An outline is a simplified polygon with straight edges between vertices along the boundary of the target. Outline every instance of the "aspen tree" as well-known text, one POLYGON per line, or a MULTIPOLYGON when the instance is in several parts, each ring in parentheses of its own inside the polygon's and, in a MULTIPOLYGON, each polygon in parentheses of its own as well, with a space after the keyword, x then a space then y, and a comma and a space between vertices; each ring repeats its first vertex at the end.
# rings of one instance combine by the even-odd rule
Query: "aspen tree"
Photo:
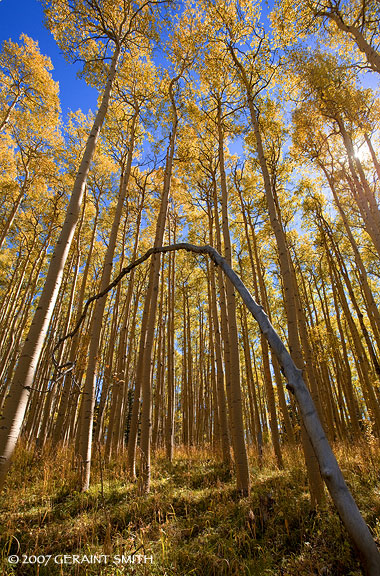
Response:
MULTIPOLYGON (((210 273, 210 303, 212 318, 212 324, 209 326, 213 328, 214 341, 215 345, 216 369, 218 408, 219 421, 221 432, 221 437, 223 460, 227 467, 231 468, 230 440, 230 436, 228 428, 227 415, 227 409, 224 382, 224 375, 222 351, 222 345, 220 325, 217 308, 217 295, 215 273, 212 267, 210 273)), ((211 239, 212 234, 210 233, 211 239)))
MULTIPOLYGON (((335 341, 339 344, 342 351, 342 356, 337 361, 337 366, 339 366, 339 371, 337 371, 337 380, 341 374, 343 376, 342 385, 348 407, 350 418, 350 423, 353 431, 356 436, 360 435, 359 419, 361 421, 361 412, 353 382, 352 373, 348 356, 348 343, 346 343, 347 336, 343 328, 343 324, 341 320, 341 312, 338 305, 336 292, 333 288, 333 297, 335 310, 335 314, 339 336, 335 341)), ((330 320, 330 316, 328 315, 329 321, 330 320)))
MULTIPOLYGON (((307 90, 307 98, 303 97, 304 101, 301 108, 313 117, 316 115, 322 117, 326 123, 331 124, 333 129, 337 129, 345 149, 348 168, 345 175, 355 201, 365 224, 366 230, 370 236, 377 251, 380 255, 380 237, 379 233, 380 219, 380 210, 373 190, 367 179, 360 159, 355 152, 355 129, 361 125, 366 112, 368 97, 368 91, 358 89, 352 73, 348 72, 344 62, 340 62, 333 55, 316 53, 312 60, 302 52, 296 52, 293 57, 293 68, 297 70, 297 76, 299 80, 299 87, 307 90), (304 60, 301 54, 305 56, 304 60)), ((314 121, 318 124, 318 118, 314 121)))
POLYGON ((53 81, 50 73, 53 67, 49 58, 41 54, 37 43, 23 33, 20 37, 20 43, 16 43, 9 40, 3 42, 0 54, 0 133, 19 122, 25 113, 31 113, 41 117, 45 115, 50 116, 52 112, 56 114, 60 108, 57 83, 53 81))
POLYGON ((337 260, 332 258, 330 249, 327 243, 327 238, 330 236, 330 241, 334 241, 326 227, 326 222, 323 218, 317 203, 315 203, 316 210, 314 213, 317 217, 317 224, 321 230, 321 238, 325 246, 325 251, 338 296, 351 331, 358 361, 358 369, 362 376, 363 390, 368 408, 372 415, 376 429, 379 430, 379 405, 371 381, 370 372, 371 374, 370 364, 349 306, 344 291, 342 283, 340 278, 343 276, 349 294, 354 306, 359 313, 356 302, 347 273, 344 268, 339 251, 334 250, 337 260))
MULTIPOLYGON (((175 301, 176 297, 175 286, 175 282, 176 278, 175 273, 175 253, 169 256, 168 268, 168 297, 167 344, 167 404, 165 426, 165 437, 166 456, 170 463, 173 458, 175 426, 175 301)), ((169 242, 176 242, 177 217, 175 212, 169 214, 169 227, 168 236, 169 242)))
POLYGON ((72 4, 64 0, 52 3, 45 1, 47 20, 59 45, 69 58, 81 57, 89 61, 101 53, 104 57, 104 49, 108 52, 113 45, 110 66, 102 69, 100 84, 104 89, 91 132, 78 170, 63 226, 51 259, 44 286, 30 329, 25 341, 1 419, 0 454, 0 485, 3 484, 20 431, 33 381, 36 368, 62 279, 63 270, 71 244, 79 214, 88 173, 98 137, 106 114, 119 59, 121 54, 128 44, 130 38, 139 39, 145 33, 147 24, 143 17, 146 11, 153 2, 147 2, 136 9, 121 2, 121 11, 113 12, 116 3, 112 2, 112 14, 110 2, 93 0, 78 0, 72 4), (113 18, 117 12, 118 22, 113 18))
MULTIPOLYGON (((208 8, 207 25, 215 30, 217 25, 217 31, 216 36, 220 45, 230 56, 232 65, 245 96, 256 143, 257 155, 263 179, 270 222, 276 239, 279 255, 282 280, 284 285, 285 305, 287 316, 290 348, 296 363, 303 367, 304 363, 298 329, 297 310, 297 302, 295 290, 295 279, 293 275, 288 246, 279 211, 279 206, 275 199, 275 190, 272 185, 264 148, 259 118, 258 97, 268 84, 270 77, 270 53, 267 40, 263 35, 258 24, 259 13, 256 7, 247 4, 235 6, 235 4, 222 5, 218 3, 210 5, 206 3, 208 8), (249 47, 245 47, 247 35, 249 47), (240 49, 240 44, 244 45, 245 51, 240 49)), ((302 427, 302 436, 306 462, 308 469, 312 499, 314 503, 321 501, 323 493, 323 487, 315 457, 305 430, 302 427)), ((315 393, 316 385, 311 379, 311 383, 315 393)))
MULTIPOLYGON (((167 334, 165 328, 167 323, 168 307, 167 297, 164 293, 165 282, 161 281, 160 296, 158 308, 158 323, 156 331, 157 335, 155 340, 156 342, 155 350, 156 354, 156 377, 153 403, 152 446, 153 451, 157 448, 159 437, 159 417, 160 413, 163 408, 162 403, 165 402, 164 389, 164 380, 166 368, 167 334)), ((163 257, 162 264, 163 269, 165 260, 163 257)))
MULTIPOLYGON (((126 397, 128 386, 128 378, 132 378, 132 374, 129 371, 132 359, 133 350, 132 346, 137 309, 139 298, 137 294, 133 308, 132 307, 133 302, 134 280, 134 271, 132 271, 129 280, 125 302, 124 319, 121 326, 119 344, 117 356, 117 376, 119 383, 118 390, 112 396, 110 410, 110 418, 107 433, 106 454, 109 459, 120 443, 124 421, 123 414, 123 404, 126 397)), ((138 195, 137 202, 137 206, 134 212, 136 217, 135 232, 131 256, 135 260, 138 250, 141 231, 142 212, 144 207, 147 184, 150 174, 149 170, 146 174, 133 170, 131 175, 138 195)), ((131 212, 132 206, 129 202, 129 212, 131 212)), ((98 431, 98 437, 100 440, 100 428, 98 431)))
MULTIPOLYGON (((93 313, 92 322, 90 329, 90 340, 88 361, 83 391, 83 408, 81 413, 80 434, 80 455, 82 459, 82 490, 87 490, 89 486, 91 459, 91 449, 95 399, 95 387, 99 341, 104 311, 106 303, 106 296, 96 301, 93 313)), ((130 127, 129 132, 129 141, 127 145, 127 154, 121 162, 121 171, 119 191, 106 253, 100 283, 100 293, 110 283, 113 261, 124 202, 127 192, 132 166, 135 144, 138 117, 140 112, 141 103, 135 95, 133 101, 130 127)), ((136 83, 136 77, 131 81, 136 83)), ((121 73, 125 73, 125 69, 122 69, 121 73)))
POLYGON ((328 44, 337 42, 342 53, 354 45, 365 56, 364 66, 368 67, 374 71, 380 72, 380 58, 378 29, 377 25, 380 16, 378 0, 369 0, 365 2, 358 0, 307 0, 300 5, 292 0, 276 0, 275 8, 271 15, 271 20, 276 32, 277 40, 281 45, 288 45, 305 38, 311 33, 316 33, 320 37, 327 34, 328 44))
MULTIPOLYGON (((240 380, 240 367, 237 326, 235 297, 232 285, 226 281, 227 318, 229 335, 230 356, 231 398, 231 405, 230 405, 232 425, 232 434, 236 463, 238 489, 245 495, 249 494, 250 487, 247 452, 245 444, 242 412, 240 380)), ((222 227, 225 253, 228 263, 232 264, 232 251, 228 220, 228 192, 225 172, 223 132, 221 103, 218 100, 217 107, 218 151, 221 189, 222 221, 222 227)))
MULTIPOLYGON (((3 388, 2 393, 4 401, 11 382, 15 365, 18 358, 24 332, 28 322, 30 311, 32 308, 37 288, 40 287, 40 276, 44 269, 46 261, 48 248, 52 239, 52 235, 55 222, 51 221, 49 229, 41 245, 36 247, 36 252, 32 249, 28 254, 28 260, 27 264, 30 271, 25 281, 25 285, 21 287, 18 298, 14 303, 13 309, 9 309, 9 312, 12 316, 8 316, 9 319, 13 316, 13 320, 10 325, 8 323, 3 325, 3 329, 8 328, 12 330, 9 344, 11 348, 9 352, 8 366, 3 366, 6 371, 6 375, 3 381, 3 388)), ((37 241, 38 230, 35 230, 33 245, 35 239, 37 241)))
POLYGON ((373 295, 368 275, 346 211, 343 204, 342 195, 342 170, 340 165, 334 157, 338 153, 324 136, 319 122, 315 115, 307 114, 306 110, 301 107, 293 115, 294 124, 293 143, 296 150, 306 159, 316 165, 324 175, 333 195, 334 201, 344 225, 344 228, 353 252, 356 265, 360 273, 360 279, 363 289, 369 319, 376 342, 378 350, 380 350, 379 332, 380 324, 380 314, 373 295))
MULTIPOLYGON (((266 341, 261 334, 261 347, 263 367, 263 373, 268 403, 270 426, 273 445, 278 465, 281 467, 283 466, 279 440, 277 416, 273 386, 269 360, 269 349, 266 341)), ((255 299, 259 304, 264 298, 267 305, 265 286, 262 278, 260 262, 258 260, 256 240, 254 236, 253 240, 255 257, 256 263, 254 260, 250 237, 248 231, 248 222, 238 176, 236 170, 234 172, 234 179, 235 185, 238 191, 242 212, 252 272, 255 299), (261 298, 259 294, 259 283, 260 286, 261 298)), ((287 416, 287 410, 285 405, 284 418, 287 416)), ((287 418, 286 422, 289 427, 290 423, 287 418)), ((252 230, 253 235, 256 233, 252 230)), ((282 406, 284 410, 284 403, 282 406)))
POLYGON ((249 341, 247 318, 245 308, 243 308, 242 313, 243 316, 242 321, 242 325, 243 343, 245 363, 247 383, 250 407, 252 432, 254 434, 260 465, 262 462, 263 440, 261 418, 258 403, 255 378, 254 379, 252 364, 249 341))
MULTIPOLYGON (((43 360, 35 375, 34 386, 35 389, 32 393, 29 402, 30 407, 24 427, 24 433, 31 439, 35 438, 37 446, 43 448, 48 435, 49 423, 52 419, 54 402, 59 393, 60 385, 60 378, 55 369, 51 372, 51 364, 50 362, 53 339, 50 338, 45 341, 45 350, 43 354, 43 360), (32 426, 33 414, 33 410, 35 414, 32 426), (26 433, 29 427, 30 433, 26 433)), ((56 302, 51 322, 49 328, 49 333, 54 334, 59 333, 64 334, 68 332, 72 313, 78 268, 74 263, 78 263, 77 256, 74 250, 66 268, 60 292, 56 302), (70 281, 71 287, 67 300, 67 308, 65 300, 67 290, 69 286, 70 281)), ((60 352, 60 360, 65 352, 65 349, 68 343, 65 342, 60 352)))
POLYGON ((24 203, 26 209, 42 199, 40 195, 47 196, 49 181, 54 181, 57 168, 57 151, 61 142, 59 131, 59 109, 54 102, 49 109, 43 107, 39 110, 18 111, 14 112, 15 123, 8 128, 7 132, 14 146, 17 150, 14 160, 16 167, 15 181, 13 185, 15 197, 4 203, 11 208, 4 215, 4 221, 0 234, 0 248, 4 247, 5 240, 17 223, 17 216, 20 210, 20 206, 24 203))
MULTIPOLYGON (((220 202, 222 212, 221 225, 219 229, 219 200, 216 191, 217 183, 213 181, 214 220, 216 227, 216 239, 219 250, 222 236, 223 238, 223 247, 228 261, 232 262, 232 248, 228 212, 228 188, 225 163, 225 125, 226 119, 231 113, 230 109, 227 113, 226 106, 236 96, 234 88, 228 78, 218 66, 218 55, 211 50, 201 74, 202 83, 207 91, 206 113, 209 119, 214 125, 212 129, 215 134, 217 145, 215 152, 218 163, 219 180, 221 189, 220 202)), ((250 484, 247 453, 245 444, 242 405, 242 397, 240 377, 240 363, 235 299, 233 287, 229 282, 224 283, 219 271, 218 276, 219 288, 221 292, 225 291, 225 299, 221 298, 222 318, 222 336, 224 341, 225 369, 228 405, 231 428, 231 438, 235 457, 238 489, 243 494, 249 494, 250 484)))
MULTIPOLYGON (((216 366, 217 408, 220 430, 223 461, 229 470, 231 466, 230 439, 230 433, 228 429, 228 410, 226 401, 225 380, 226 376, 223 364, 223 353, 228 355, 228 350, 223 350, 223 330, 220 324, 225 321, 219 319, 217 303, 217 284, 220 284, 220 275, 216 276, 214 268, 210 266, 208 277, 208 285, 209 301, 211 309, 210 313, 212 321, 209 331, 213 330, 216 366)), ((201 168, 201 175, 197 176, 197 185, 204 195, 207 207, 208 226, 209 230, 208 237, 210 245, 220 244, 220 230, 216 191, 217 169, 217 156, 212 143, 205 145, 205 139, 199 135, 199 142, 202 147, 199 151, 198 161, 201 168)), ((223 318, 225 314, 225 304, 221 305, 223 318)), ((224 304, 224 288, 221 297, 224 304)))
MULTIPOLYGON (((128 455, 129 473, 133 478, 135 474, 135 458, 139 409, 141 395, 143 402, 142 408, 141 451, 141 469, 140 488, 142 492, 148 492, 150 485, 150 453, 151 431, 151 367, 156 309, 157 303, 159 274, 160 268, 160 259, 159 255, 152 260, 149 273, 148 288, 145 300, 141 329, 133 409, 130 428, 130 434, 128 444, 128 455)), ((168 92, 171 108, 172 121, 163 180, 160 207, 156 225, 155 246, 162 244, 165 228, 171 181, 178 123, 178 113, 175 93, 176 85, 180 77, 181 74, 170 80, 168 84, 168 92)))
MULTIPOLYGON (((98 230, 99 210, 99 197, 95 197, 94 202, 95 213, 92 223, 92 228, 86 260, 83 271, 78 295, 77 306, 77 312, 75 318, 74 325, 78 323, 85 299, 85 292, 94 248, 95 238, 98 230)), ((70 398, 70 394, 73 393, 72 387, 74 378, 72 373, 68 373, 64 379, 62 387, 62 392, 57 412, 57 416, 54 428, 52 440, 54 446, 61 441, 66 433, 64 425, 68 415, 68 410, 70 398)), ((76 360, 80 338, 80 330, 74 336, 70 344, 70 351, 68 355, 68 362, 73 367, 76 360)), ((83 214, 85 209, 84 205, 83 214)))
POLYGON ((297 368, 284 344, 270 322, 262 307, 256 303, 243 283, 222 256, 211 246, 197 246, 187 243, 179 243, 174 245, 161 247, 153 247, 137 260, 124 268, 118 279, 119 282, 121 277, 156 253, 163 253, 178 250, 184 250, 198 254, 208 254, 229 279, 239 293, 247 307, 265 335, 285 374, 288 381, 288 385, 296 396, 306 430, 319 464, 322 475, 341 518, 356 548, 365 572, 369 576, 377 576, 380 568, 380 555, 375 542, 345 482, 341 471, 324 432, 312 397, 303 379, 301 370, 297 368))

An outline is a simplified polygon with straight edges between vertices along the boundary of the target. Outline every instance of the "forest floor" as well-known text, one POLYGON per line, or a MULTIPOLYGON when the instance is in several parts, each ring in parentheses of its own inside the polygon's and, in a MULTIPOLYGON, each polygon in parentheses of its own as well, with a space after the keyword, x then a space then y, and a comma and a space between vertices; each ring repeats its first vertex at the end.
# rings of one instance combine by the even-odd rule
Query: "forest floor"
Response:
MULTIPOLYGON (((267 575, 302 576, 358 576, 362 573, 344 529, 328 496, 325 504, 315 511, 311 508, 305 471, 299 449, 284 449, 285 470, 278 470, 269 451, 264 454, 262 465, 251 455, 252 492, 248 498, 238 499, 234 479, 215 458, 212 451, 178 450, 171 466, 160 454, 153 459, 151 493, 146 496, 139 496, 137 485, 126 480, 125 463, 122 458, 105 468, 99 453, 95 455, 91 486, 88 492, 80 493, 74 490, 77 471, 69 453, 61 449, 52 456, 45 450, 42 454, 19 447, 5 490, 0 496, 0 547, 1 551, 0 572, 2 576, 35 574, 40 576, 93 575, 115 576, 126 575, 180 576, 267 575)), ((373 439, 359 445, 341 444, 334 447, 347 482, 376 540, 380 544, 380 445, 373 439)))

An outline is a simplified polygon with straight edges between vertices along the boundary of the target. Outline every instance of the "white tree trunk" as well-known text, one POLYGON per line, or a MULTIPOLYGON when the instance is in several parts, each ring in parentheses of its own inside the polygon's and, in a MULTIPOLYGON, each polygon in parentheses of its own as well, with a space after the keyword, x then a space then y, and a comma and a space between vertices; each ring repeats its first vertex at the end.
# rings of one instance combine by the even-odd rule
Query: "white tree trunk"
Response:
MULTIPOLYGON (((90 340, 88 361, 83 392, 83 409, 81 413, 80 432, 79 449, 82 460, 82 468, 81 489, 84 491, 88 489, 90 478, 92 439, 93 423, 95 403, 96 376, 98 361, 98 353, 104 313, 107 298, 106 296, 96 301, 90 331, 90 340)), ((104 290, 110 281, 119 228, 131 170, 133 155, 134 144, 136 115, 132 124, 127 165, 124 173, 121 179, 118 200, 114 215, 108 246, 104 260, 101 280, 100 285, 100 291, 104 290)))
POLYGON ((362 564, 366 576, 380 576, 380 554, 375 542, 346 484, 339 466, 331 448, 322 426, 312 397, 303 379, 302 371, 297 368, 284 344, 272 325, 268 317, 261 306, 257 304, 241 280, 221 255, 211 246, 197 246, 187 243, 179 243, 169 246, 151 248, 141 257, 123 269, 115 280, 109 285, 108 290, 115 286, 125 275, 156 253, 163 253, 178 250, 185 250, 195 253, 209 255, 215 264, 220 267, 239 293, 247 307, 258 324, 280 364, 284 372, 289 390, 295 395, 298 403, 302 420, 318 461, 321 474, 342 521, 354 544, 362 564))
POLYGON ((0 420, 0 489, 3 485, 20 432, 33 383, 35 373, 43 344, 61 284, 65 264, 70 248, 79 214, 91 161, 95 150, 97 141, 108 107, 113 81, 115 77, 119 52, 115 50, 101 103, 93 124, 76 178, 63 226, 50 263, 42 293, 20 356, 5 404, 3 413, 0 420))

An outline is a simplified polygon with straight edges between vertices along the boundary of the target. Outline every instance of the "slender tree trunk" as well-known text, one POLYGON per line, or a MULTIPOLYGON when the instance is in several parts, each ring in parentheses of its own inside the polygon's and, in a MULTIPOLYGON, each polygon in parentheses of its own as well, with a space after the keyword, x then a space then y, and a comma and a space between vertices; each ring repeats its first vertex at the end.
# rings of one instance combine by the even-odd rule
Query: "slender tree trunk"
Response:
POLYGON ((360 161, 355 155, 354 146, 351 138, 347 131, 342 119, 337 116, 336 121, 342 136, 343 142, 347 152, 347 157, 352 180, 350 183, 354 198, 358 205, 365 224, 366 230, 370 236, 379 255, 380 255, 380 212, 373 192, 370 187, 366 178, 360 161))
POLYGON ((68 255, 78 218, 91 161, 95 150, 96 144, 107 110, 118 59, 118 51, 115 50, 101 104, 97 113, 76 178, 71 198, 68 206, 65 220, 50 263, 45 282, 33 320, 22 350, 0 421, 0 487, 3 485, 19 435, 28 401, 38 361, 61 283, 65 263, 68 255))
POLYGON ((260 465, 262 461, 263 443, 263 438, 260 413, 257 397, 255 378, 253 374, 252 363, 249 344, 247 317, 245 306, 242 313, 243 317, 242 322, 243 342, 248 392, 250 403, 250 408, 252 424, 252 432, 254 435, 256 443, 259 461, 260 465))
MULTIPOLYGON (((290 352, 298 367, 304 368, 304 364, 299 337, 297 322, 297 313, 295 289, 294 285, 295 281, 292 272, 292 267, 290 261, 290 256, 284 232, 281 223, 272 192, 272 188, 264 152, 259 125, 252 98, 248 96, 249 105, 252 123, 256 139, 259 160, 262 171, 269 215, 272 228, 276 239, 279 255, 280 265, 285 297, 285 306, 288 324, 288 333, 290 352)), ((308 471, 309 482, 312 502, 315 504, 321 502, 323 498, 323 488, 317 464, 307 436, 302 425, 301 432, 306 464, 308 471)))
MULTIPOLYGON (((72 388, 73 374, 70 373, 64 378, 62 394, 58 410, 57 417, 54 429, 52 442, 54 447, 63 437, 64 423, 66 418, 70 400, 70 393, 72 393, 72 388)), ((99 214, 99 203, 97 202, 95 207, 96 211, 92 227, 92 232, 85 266, 83 271, 77 304, 77 312, 75 318, 75 325, 77 324, 83 308, 85 293, 92 257, 97 230, 99 214)), ((73 365, 77 358, 78 347, 80 340, 80 330, 74 336, 71 343, 70 348, 69 358, 68 362, 73 365)))
MULTIPOLYGON (((92 436, 95 401, 95 388, 98 358, 99 342, 100 335, 102 328, 103 317, 107 298, 104 296, 103 298, 96 300, 90 331, 90 341, 88 361, 83 390, 83 410, 81 415, 79 452, 82 460, 82 490, 87 490, 89 486, 91 462, 92 436)), ((131 136, 126 167, 121 177, 118 200, 114 215, 109 241, 104 261, 100 286, 100 293, 109 284, 113 265, 113 261, 116 248, 117 238, 131 171, 134 146, 136 114, 135 114, 131 129, 131 136)))
MULTIPOLYGON (((237 483, 238 490, 244 495, 248 495, 250 490, 250 484, 248 459, 245 441, 242 407, 242 401, 240 375, 240 367, 239 348, 236 311, 236 303, 233 285, 227 281, 225 286, 226 290, 227 313, 229 336, 230 360, 231 392, 231 398, 230 413, 232 425, 232 432, 234 452, 236 465, 237 483)), ((217 114, 219 167, 221 186, 222 226, 225 256, 228 263, 231 265, 232 259, 232 251, 229 227, 228 214, 228 193, 226 176, 225 172, 224 149, 224 138, 222 122, 222 114, 221 103, 218 102, 217 114)))
POLYGON ((318 462, 322 476, 345 527, 353 541, 367 576, 377 576, 380 572, 380 554, 375 542, 345 482, 338 464, 323 429, 311 395, 303 379, 301 370, 297 368, 289 353, 281 339, 274 329, 262 307, 256 303, 243 283, 222 256, 211 246, 196 246, 186 243, 181 243, 170 246, 160 247, 154 247, 149 250, 140 258, 125 269, 126 274, 157 252, 167 252, 177 250, 184 250, 200 254, 208 254, 216 264, 220 267, 239 293, 248 309, 257 322, 279 362, 284 372, 290 390, 296 397, 300 410, 300 414, 318 462))
MULTIPOLYGON (((160 254, 151 261, 147 294, 143 312, 136 378, 135 394, 128 450, 129 472, 134 475, 138 417, 140 397, 140 392, 142 396, 141 431, 141 440, 140 447, 141 451, 140 490, 143 494, 149 492, 150 486, 150 454, 151 432, 151 368, 155 321, 157 303, 160 266, 160 254)), ((164 236, 174 155, 178 120, 177 110, 174 98, 173 87, 178 78, 171 80, 169 88, 172 110, 172 127, 167 154, 160 210, 157 222, 154 246, 161 246, 164 236)))
MULTIPOLYGON (((171 463, 173 458, 174 436, 175 399, 175 323, 174 319, 175 313, 175 300, 176 296, 175 289, 175 259, 173 254, 168 263, 169 272, 168 275, 168 310, 167 333, 167 408, 165 424, 165 434, 166 456, 171 463)), ((173 237, 174 244, 176 241, 176 233, 174 224, 173 237)), ((169 239, 170 237, 170 227, 169 229, 169 239)))
POLYGON ((2 249, 4 243, 7 235, 13 223, 16 216, 18 210, 22 202, 29 180, 29 171, 26 166, 26 171, 23 183, 19 193, 15 201, 12 209, 9 215, 2 231, 0 235, 0 249, 2 249))
POLYGON ((230 438, 228 429, 227 408, 224 381, 224 373, 222 355, 222 344, 220 326, 218 315, 217 306, 215 271, 211 267, 210 274, 210 303, 212 314, 212 326, 215 346, 216 368, 218 410, 219 420, 221 431, 221 436, 223 460, 227 467, 230 468, 231 464, 230 438))
POLYGON ((165 331, 168 310, 167 301, 164 304, 164 296, 163 292, 164 288, 164 281, 161 284, 160 298, 158 314, 158 321, 156 343, 155 349, 156 363, 155 361, 156 369, 155 389, 154 396, 153 407, 152 446, 153 451, 157 449, 159 436, 160 417, 161 411, 165 409, 162 405, 164 401, 164 383, 166 367, 166 356, 168 352, 168 345, 167 330, 165 331))
POLYGON ((371 157, 375 167, 378 179, 380 180, 380 164, 370 138, 368 134, 364 132, 364 137, 369 150, 370 151, 371 157))
POLYGON ((360 278, 369 312, 368 317, 370 321, 377 344, 378 350, 380 350, 380 314, 370 287, 367 273, 359 251, 359 249, 352 232, 346 215, 341 204, 333 179, 330 176, 323 165, 321 165, 327 179, 342 220, 349 240, 354 254, 355 262, 360 272, 360 278))

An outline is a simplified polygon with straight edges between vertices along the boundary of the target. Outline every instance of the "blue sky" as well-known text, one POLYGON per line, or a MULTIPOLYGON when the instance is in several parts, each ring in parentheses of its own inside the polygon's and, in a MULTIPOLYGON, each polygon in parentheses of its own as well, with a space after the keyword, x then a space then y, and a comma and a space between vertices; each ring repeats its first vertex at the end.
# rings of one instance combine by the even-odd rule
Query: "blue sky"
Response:
POLYGON ((23 33, 38 41, 41 53, 51 58, 54 68, 52 75, 54 80, 59 82, 61 106, 63 115, 70 109, 75 111, 80 107, 85 114, 90 109, 95 111, 97 100, 97 91, 87 86, 84 81, 75 76, 80 67, 79 63, 76 65, 67 63, 58 48, 52 35, 44 25, 44 17, 41 3, 37 0, 0 0, 0 41, 11 39, 17 42, 21 33, 23 33))

